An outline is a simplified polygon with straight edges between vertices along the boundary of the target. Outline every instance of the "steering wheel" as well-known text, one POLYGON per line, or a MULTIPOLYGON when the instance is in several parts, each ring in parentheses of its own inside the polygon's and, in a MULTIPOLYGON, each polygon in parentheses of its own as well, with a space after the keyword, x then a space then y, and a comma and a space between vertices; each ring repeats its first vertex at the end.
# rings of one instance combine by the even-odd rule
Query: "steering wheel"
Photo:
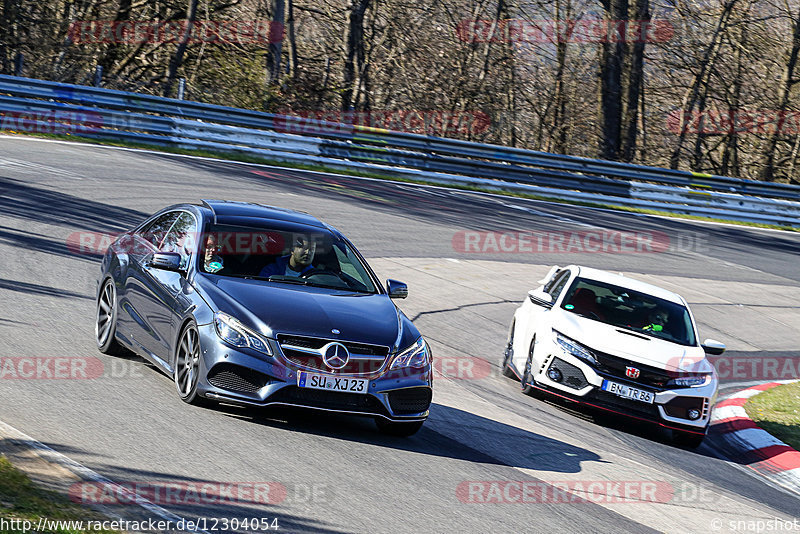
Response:
POLYGON ((322 268, 313 268, 307 271, 306 271, 299 275, 300 278, 308 278, 312 276, 319 275, 329 275, 334 276, 342 280, 340 273, 330 270, 322 268))

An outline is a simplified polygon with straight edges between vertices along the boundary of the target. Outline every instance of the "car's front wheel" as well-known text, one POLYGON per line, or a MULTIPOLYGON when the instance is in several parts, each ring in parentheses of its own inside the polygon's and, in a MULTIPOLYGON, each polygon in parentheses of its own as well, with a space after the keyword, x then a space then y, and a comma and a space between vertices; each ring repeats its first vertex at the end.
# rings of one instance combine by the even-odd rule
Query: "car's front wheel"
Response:
POLYGON ((200 367, 201 350, 198 330, 194 321, 190 321, 184 328, 180 336, 176 352, 173 376, 179 396, 184 402, 197 405, 206 404, 207 400, 198 395, 197 388, 201 366, 200 367))
POLYGON ((535 344, 535 335, 531 342, 528 357, 526 361, 525 367, 522 380, 522 393, 535 397, 540 397, 539 390, 530 385, 533 383, 532 369, 535 344))
POLYGON ((125 349, 116 339, 116 329, 118 314, 117 308, 116 287, 112 278, 108 278, 103 284, 97 300, 96 322, 95 329, 97 346, 102 353, 110 355, 121 355, 125 353, 125 349))
POLYGON ((502 374, 509 378, 517 378, 517 376, 511 368, 511 362, 513 355, 513 347, 515 328, 515 323, 512 323, 507 344, 504 353, 504 357, 502 365, 502 374))
POLYGON ((388 421, 378 416, 375 421, 378 428, 381 433, 396 436, 400 436, 405 437, 410 436, 418 432, 422 427, 425 421, 403 422, 396 422, 388 421))

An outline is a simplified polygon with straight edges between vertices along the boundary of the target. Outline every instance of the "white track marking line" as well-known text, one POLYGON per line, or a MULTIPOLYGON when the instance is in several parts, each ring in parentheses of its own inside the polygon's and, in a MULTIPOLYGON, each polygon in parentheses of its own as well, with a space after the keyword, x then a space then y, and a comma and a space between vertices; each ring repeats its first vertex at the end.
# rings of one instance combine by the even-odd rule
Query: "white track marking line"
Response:
MULTIPOLYGON (((136 494, 123 486, 119 485, 77 462, 60 453, 4 422, 0 421, 0 433, 10 439, 22 442, 36 451, 38 455, 47 461, 61 466, 67 469, 83 480, 102 484, 112 487, 116 493, 123 495, 141 507, 165 520, 170 521, 176 524, 182 521, 186 524, 186 520, 136 494)), ((210 534, 205 531, 198 529, 191 532, 210 534)))

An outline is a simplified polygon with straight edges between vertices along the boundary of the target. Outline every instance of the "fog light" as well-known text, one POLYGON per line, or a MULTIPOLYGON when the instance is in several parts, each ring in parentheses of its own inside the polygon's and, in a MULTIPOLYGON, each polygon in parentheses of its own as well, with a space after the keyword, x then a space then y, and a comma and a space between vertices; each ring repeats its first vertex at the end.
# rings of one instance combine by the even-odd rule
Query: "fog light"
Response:
POLYGON ((563 376, 560 370, 556 368, 552 367, 548 370, 548 377, 555 382, 560 382, 563 380, 563 376))
POLYGON ((687 412, 688 418, 691 420, 696 420, 700 418, 701 414, 700 410, 694 409, 689 409, 687 412))

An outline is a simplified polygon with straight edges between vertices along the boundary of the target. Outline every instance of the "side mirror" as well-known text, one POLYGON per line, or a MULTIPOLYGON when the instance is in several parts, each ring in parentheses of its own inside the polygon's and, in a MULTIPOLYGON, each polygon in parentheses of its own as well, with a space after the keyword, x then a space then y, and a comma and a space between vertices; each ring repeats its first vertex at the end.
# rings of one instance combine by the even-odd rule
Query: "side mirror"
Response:
POLYGON ((536 289, 528 292, 529 299, 535 304, 547 308, 551 308, 553 305, 553 296, 541 289, 536 289))
POLYGON ((726 345, 718 341, 711 339, 706 339, 701 345, 704 350, 707 354, 714 355, 721 355, 726 349, 726 345))
POLYGON ((396 280, 387 279, 387 292, 390 298, 395 299, 405 299, 408 295, 408 289, 407 284, 396 280))
POLYGON ((179 272, 182 270, 180 266, 181 264, 181 257, 179 253, 169 252, 155 252, 147 265, 152 268, 162 270, 179 272))

